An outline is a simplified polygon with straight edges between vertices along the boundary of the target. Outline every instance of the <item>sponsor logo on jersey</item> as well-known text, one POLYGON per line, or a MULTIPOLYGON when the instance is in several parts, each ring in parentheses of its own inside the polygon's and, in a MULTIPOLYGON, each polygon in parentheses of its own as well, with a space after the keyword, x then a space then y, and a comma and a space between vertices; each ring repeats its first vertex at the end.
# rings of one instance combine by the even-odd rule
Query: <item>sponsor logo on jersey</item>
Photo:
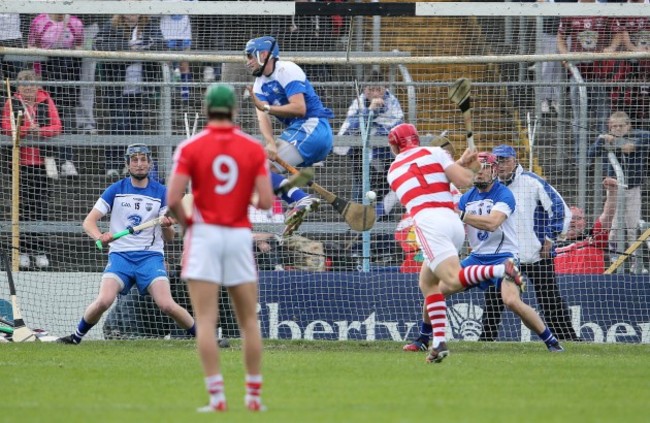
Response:
POLYGON ((145 203, 145 207, 146 211, 151 211, 153 208, 153 204, 151 203, 145 203))

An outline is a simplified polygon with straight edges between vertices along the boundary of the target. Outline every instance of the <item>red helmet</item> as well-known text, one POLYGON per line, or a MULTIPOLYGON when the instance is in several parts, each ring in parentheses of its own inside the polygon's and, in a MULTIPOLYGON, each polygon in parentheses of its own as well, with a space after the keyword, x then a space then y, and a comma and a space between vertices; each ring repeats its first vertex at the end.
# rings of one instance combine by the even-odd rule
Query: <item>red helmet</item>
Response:
POLYGON ((496 167, 497 165, 497 157, 493 154, 489 152, 480 152, 478 155, 478 160, 482 165, 483 166, 489 166, 496 167))
POLYGON ((489 152, 480 152, 478 155, 478 160, 482 167, 482 169, 489 168, 491 171, 490 177, 490 181, 482 181, 476 179, 481 177, 477 174, 474 181, 474 186, 480 189, 487 189, 493 181, 497 179, 497 156, 489 152))
POLYGON ((397 147, 400 152, 411 148, 418 147, 420 143, 419 135, 415 126, 411 124, 404 123, 393 128, 388 135, 389 144, 397 147))

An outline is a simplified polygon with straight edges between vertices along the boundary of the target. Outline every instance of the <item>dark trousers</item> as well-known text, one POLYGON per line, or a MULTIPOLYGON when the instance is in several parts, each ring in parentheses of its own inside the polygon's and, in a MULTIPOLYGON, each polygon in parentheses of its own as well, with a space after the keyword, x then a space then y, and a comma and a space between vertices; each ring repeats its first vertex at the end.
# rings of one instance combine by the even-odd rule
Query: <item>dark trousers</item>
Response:
POLYGON ((235 315, 235 311, 231 303, 230 297, 226 288, 222 286, 220 289, 218 325, 222 330, 222 338, 239 338, 240 334, 238 324, 235 315))
MULTIPOLYGON (((555 276, 554 263, 552 259, 543 259, 534 263, 520 264, 520 269, 527 277, 528 283, 534 287, 539 310, 543 319, 553 334, 560 340, 576 340, 577 336, 571 324, 571 320, 568 308, 561 297, 555 276)), ((492 341, 497 339, 499 326, 504 306, 499 291, 492 285, 485 293, 485 306, 482 319, 483 332, 479 340, 492 341)))
MULTIPOLYGON (((48 207, 49 185, 44 164, 39 166, 20 166, 20 205, 19 209, 21 221, 28 222, 48 221, 48 207)), ((45 247, 44 245, 45 235, 38 232, 29 232, 25 231, 22 235, 21 239, 21 243, 25 252, 35 254, 44 253, 45 247)))
MULTIPOLYGON (((144 100, 142 94, 138 94, 120 95, 114 92, 113 97, 109 99, 110 117, 111 121, 109 127, 110 135, 140 135, 144 133, 145 126, 144 121, 144 100)), ((125 145, 118 147, 106 147, 106 161, 107 169, 112 169, 121 170, 125 164, 124 151, 125 153, 125 145)))

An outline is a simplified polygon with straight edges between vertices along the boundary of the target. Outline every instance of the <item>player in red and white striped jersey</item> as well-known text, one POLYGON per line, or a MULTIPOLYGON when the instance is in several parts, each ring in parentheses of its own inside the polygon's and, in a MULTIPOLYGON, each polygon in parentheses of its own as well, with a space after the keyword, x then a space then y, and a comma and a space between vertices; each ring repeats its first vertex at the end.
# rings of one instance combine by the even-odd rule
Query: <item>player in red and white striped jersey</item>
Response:
POLYGON ((483 281, 494 278, 507 277, 517 284, 521 285, 521 275, 513 260, 509 259, 499 265, 477 265, 461 268, 458 254, 464 240, 465 234, 462 222, 454 208, 453 198, 450 188, 450 182, 460 188, 469 187, 473 182, 474 175, 482 168, 477 159, 478 153, 474 150, 467 149, 456 163, 449 154, 439 147, 421 147, 417 130, 412 124, 400 124, 389 132, 389 143, 395 159, 389 170, 387 177, 391 189, 396 192, 401 203, 413 218, 417 236, 425 257, 419 276, 419 285, 425 299, 425 306, 433 327, 433 343, 427 358, 428 362, 440 362, 449 354, 445 337, 445 330, 447 322, 445 296, 462 291, 483 281))
POLYGON ((212 84, 206 93, 205 106, 209 121, 207 126, 202 132, 180 144, 174 156, 174 165, 168 188, 168 205, 185 230, 182 278, 188 281, 189 292, 197 322, 197 345, 204 371, 206 388, 210 397, 209 406, 199 408, 199 412, 226 411, 226 400, 215 333, 217 322, 220 285, 225 286, 234 303, 239 328, 244 336, 244 351, 246 375, 246 405, 250 411, 262 411, 261 393, 262 381, 261 371, 262 345, 260 329, 257 320, 257 274, 252 250, 253 240, 247 209, 253 193, 258 193, 255 206, 266 210, 273 205, 273 197, 266 153, 258 142, 235 126, 232 121, 235 110, 235 96, 233 87, 225 84, 212 84), (191 180, 194 204, 191 216, 186 215, 181 203, 185 189, 191 180))

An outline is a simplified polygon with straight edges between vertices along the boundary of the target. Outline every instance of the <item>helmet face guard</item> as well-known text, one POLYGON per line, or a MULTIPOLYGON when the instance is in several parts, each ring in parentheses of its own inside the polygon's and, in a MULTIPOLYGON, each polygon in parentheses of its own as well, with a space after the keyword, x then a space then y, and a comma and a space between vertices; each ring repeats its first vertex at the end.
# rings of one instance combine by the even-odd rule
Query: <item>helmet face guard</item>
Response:
POLYGON ((251 71, 252 76, 258 77, 262 75, 265 67, 271 57, 275 58, 279 58, 279 47, 275 39, 269 36, 262 37, 256 38, 248 41, 245 48, 245 53, 246 57, 251 56, 255 57, 259 68, 251 71), (269 52, 269 53, 263 62, 261 59, 260 52, 269 52))
POLYGON ((390 131, 388 136, 389 144, 396 147, 399 152, 412 148, 417 147, 420 145, 419 135, 414 125, 405 123, 396 126, 390 131))
POLYGON ((497 158, 494 154, 487 152, 480 152, 478 155, 478 160, 481 165, 482 169, 490 168, 491 172, 489 181, 477 181, 478 173, 475 177, 474 186, 480 189, 487 189, 497 178, 497 158))
POLYGON ((151 167, 152 159, 151 151, 148 146, 142 143, 138 143, 136 144, 132 144, 128 146, 125 155, 125 159, 127 166, 130 166, 131 159, 133 155, 141 154, 145 155, 147 159, 149 165, 146 172, 141 174, 132 173, 129 167, 129 175, 134 178, 138 180, 142 180, 148 177, 149 172, 151 167))
POLYGON ((142 143, 135 143, 137 144, 132 144, 128 146, 125 154, 125 160, 128 165, 132 156, 136 154, 143 154, 147 156, 148 161, 151 161, 151 151, 147 145, 142 143))

